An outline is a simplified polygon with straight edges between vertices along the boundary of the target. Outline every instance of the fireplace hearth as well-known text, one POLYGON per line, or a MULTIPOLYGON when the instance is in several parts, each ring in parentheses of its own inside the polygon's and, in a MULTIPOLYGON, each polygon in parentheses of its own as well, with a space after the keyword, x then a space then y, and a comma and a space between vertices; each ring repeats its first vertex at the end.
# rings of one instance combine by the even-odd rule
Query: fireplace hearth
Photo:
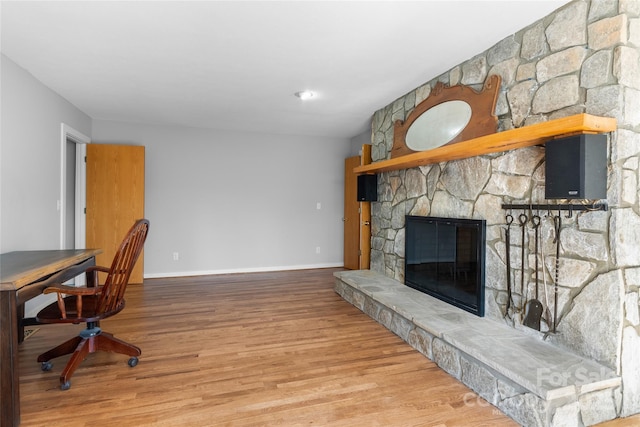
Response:
POLYGON ((487 317, 480 318, 374 271, 368 270, 336 272, 335 291, 344 299, 387 328, 451 375, 472 389, 488 402, 497 407, 521 425, 544 427, 563 425, 593 425, 616 417, 615 390, 620 387, 621 379, 612 369, 557 346, 526 330, 518 330, 487 317))

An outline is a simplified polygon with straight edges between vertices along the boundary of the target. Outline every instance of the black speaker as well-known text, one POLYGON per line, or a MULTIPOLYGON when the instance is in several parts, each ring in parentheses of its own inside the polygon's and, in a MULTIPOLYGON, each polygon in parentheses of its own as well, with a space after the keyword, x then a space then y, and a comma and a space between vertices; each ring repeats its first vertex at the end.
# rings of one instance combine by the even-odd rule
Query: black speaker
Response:
POLYGON ((606 199, 607 185, 607 136, 602 134, 583 134, 550 141, 546 143, 546 160, 545 170, 546 174, 545 199, 606 199))
POLYGON ((357 175, 357 201, 377 201, 377 175, 357 175))

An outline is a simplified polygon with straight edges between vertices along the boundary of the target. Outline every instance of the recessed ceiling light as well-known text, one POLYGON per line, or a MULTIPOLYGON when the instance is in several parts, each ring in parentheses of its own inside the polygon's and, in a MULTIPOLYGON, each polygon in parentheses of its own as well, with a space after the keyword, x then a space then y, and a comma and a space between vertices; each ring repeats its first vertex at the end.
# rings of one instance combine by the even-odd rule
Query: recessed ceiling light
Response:
POLYGON ((308 100, 316 96, 316 94, 315 93, 311 91, 306 90, 304 91, 296 92, 294 95, 302 100, 308 100))

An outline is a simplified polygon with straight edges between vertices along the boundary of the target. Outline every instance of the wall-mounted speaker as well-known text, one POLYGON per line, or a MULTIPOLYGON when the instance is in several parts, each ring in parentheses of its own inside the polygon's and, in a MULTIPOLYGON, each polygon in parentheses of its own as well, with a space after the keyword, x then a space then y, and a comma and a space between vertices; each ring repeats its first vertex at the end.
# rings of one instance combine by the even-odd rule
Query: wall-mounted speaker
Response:
POLYGON ((607 136, 602 134, 584 134, 548 141, 545 145, 546 149, 545 170, 546 174, 545 199, 606 199, 607 185, 607 136))
POLYGON ((357 175, 357 201, 377 201, 377 175, 357 175))

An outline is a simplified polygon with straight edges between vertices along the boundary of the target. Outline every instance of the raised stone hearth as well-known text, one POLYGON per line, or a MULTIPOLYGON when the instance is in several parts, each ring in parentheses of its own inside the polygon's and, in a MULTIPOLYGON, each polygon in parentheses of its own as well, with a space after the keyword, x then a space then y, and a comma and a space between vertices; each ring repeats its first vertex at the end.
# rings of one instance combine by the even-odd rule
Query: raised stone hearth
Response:
MULTIPOLYGON (((335 291, 346 300, 386 327, 449 373, 520 424, 528 426, 588 426, 615 418, 621 402, 620 386, 621 380, 611 369, 549 343, 540 335, 528 334, 489 318, 480 318, 420 292, 384 275, 368 270, 336 272, 335 291)), ((425 392, 430 386, 424 383, 425 392)))

